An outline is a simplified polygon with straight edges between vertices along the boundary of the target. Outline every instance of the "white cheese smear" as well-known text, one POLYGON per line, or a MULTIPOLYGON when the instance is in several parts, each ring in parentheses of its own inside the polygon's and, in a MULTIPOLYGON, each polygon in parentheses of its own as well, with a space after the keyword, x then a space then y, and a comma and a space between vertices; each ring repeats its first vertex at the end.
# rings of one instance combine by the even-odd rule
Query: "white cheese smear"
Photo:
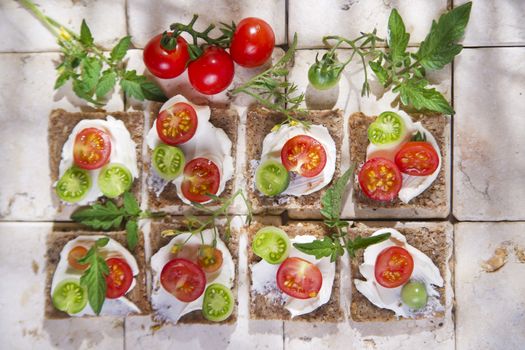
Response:
MULTIPOLYGON (((82 246, 89 250, 95 241, 106 236, 98 235, 86 235, 84 236, 79 236, 67 243, 62 250, 60 254, 60 259, 53 276, 51 288, 51 296, 59 283, 67 279, 72 279, 79 282, 83 272, 70 267, 68 261, 68 254, 75 246, 82 246)), ((110 238, 108 243, 105 247, 99 248, 99 252, 107 259, 113 257, 123 258, 129 265, 134 276, 133 281, 126 294, 130 292, 136 285, 136 277, 139 272, 138 265, 133 255, 118 242, 110 238)), ((141 311, 136 305, 124 296, 113 299, 106 298, 100 312, 100 316, 126 316, 132 313, 140 313, 141 311)), ((74 314, 70 314, 70 316, 79 317, 87 315, 94 316, 96 315, 88 303, 81 312, 74 314)))
POLYGON ((312 125, 307 129, 300 125, 292 126, 288 124, 282 126, 277 130, 269 133, 263 140, 263 146, 261 158, 261 163, 269 159, 281 162, 281 151, 285 143, 292 138, 299 135, 306 135, 312 137, 322 144, 326 153, 326 164, 321 173, 314 177, 308 178, 291 173, 289 187, 280 195, 287 195, 298 196, 307 195, 318 191, 328 185, 332 179, 336 168, 336 145, 327 128, 321 125, 312 125))
MULTIPOLYGON (((139 173, 137 164, 136 153, 136 145, 123 122, 109 115, 106 120, 96 119, 85 119, 80 121, 73 129, 62 149, 61 159, 59 167, 59 177, 63 176, 67 169, 74 165, 73 150, 76 137, 78 133, 87 128, 95 128, 104 131, 109 135, 111 143, 111 151, 108 163, 119 163, 125 166, 131 173, 134 179, 138 178, 139 173)), ((101 168, 97 169, 87 170, 91 179, 91 188, 83 199, 73 204, 76 205, 85 205, 94 201, 103 194, 98 185, 98 178, 101 168)))
MULTIPOLYGON (((165 246, 160 249, 151 259, 152 279, 153 277, 151 300, 153 309, 155 310, 158 317, 163 320, 168 320, 175 323, 184 315, 196 310, 201 310, 204 297, 204 292, 200 297, 193 301, 188 303, 180 301, 173 295, 165 290, 160 282, 160 277, 162 270, 167 263, 176 257, 171 252, 174 245, 183 243, 188 239, 183 249, 197 249, 201 244, 211 245, 215 237, 212 229, 203 230, 201 234, 183 233, 176 236, 165 246)), ((233 286, 235 278, 235 266, 230 252, 223 241, 218 237, 216 237, 217 243, 216 248, 222 252, 223 258, 223 264, 219 271, 214 273, 206 274, 206 287, 213 283, 220 283, 231 289, 233 286)))
POLYGON ((330 301, 335 275, 336 264, 330 262, 330 258, 328 257, 317 260, 314 256, 305 254, 293 247, 293 243, 308 243, 314 241, 316 238, 310 235, 301 235, 291 239, 292 246, 291 247, 289 257, 298 257, 306 260, 318 267, 322 275, 323 281, 319 293, 316 297, 307 299, 300 299, 289 296, 281 291, 277 286, 276 277, 280 264, 271 264, 263 260, 251 265, 252 281, 251 289, 252 293, 264 295, 273 301, 282 304, 290 313, 292 318, 298 316, 310 313, 330 301))
MULTIPOLYGON (((226 183, 233 177, 234 171, 234 167, 232 153, 232 143, 226 133, 221 129, 216 127, 209 121, 211 113, 209 106, 193 104, 179 94, 170 99, 161 107, 160 111, 167 109, 176 103, 183 102, 192 106, 196 110, 198 121, 197 129, 193 137, 188 141, 177 146, 183 151, 187 163, 193 159, 202 157, 211 160, 218 168, 220 172, 220 181, 219 188, 216 195, 220 195, 224 190, 226 183)), ((159 137, 156 126, 157 119, 152 127, 149 131, 146 138, 147 146, 152 150, 162 142, 159 137)), ((182 175, 173 180, 176 187, 179 198, 185 203, 191 205, 191 202, 182 193, 181 188, 183 177, 182 175)), ((158 195, 163 191, 158 191, 158 195)))
POLYGON ((444 281, 437 267, 430 258, 419 250, 407 243, 405 236, 395 229, 385 228, 377 231, 372 234, 373 236, 385 233, 391 233, 391 238, 380 243, 367 247, 364 252, 364 262, 359 267, 360 272, 366 280, 354 279, 354 283, 358 291, 377 307, 389 309, 395 312, 397 317, 414 318, 420 315, 430 315, 435 312, 444 310, 439 299, 440 295, 434 286, 443 287, 444 281), (412 275, 410 279, 419 281, 425 284, 428 297, 427 305, 423 309, 415 311, 402 302, 401 295, 402 286, 394 288, 386 288, 377 283, 375 276, 375 265, 377 257, 383 250, 393 246, 400 246, 408 251, 412 257, 414 262, 414 267, 412 275))

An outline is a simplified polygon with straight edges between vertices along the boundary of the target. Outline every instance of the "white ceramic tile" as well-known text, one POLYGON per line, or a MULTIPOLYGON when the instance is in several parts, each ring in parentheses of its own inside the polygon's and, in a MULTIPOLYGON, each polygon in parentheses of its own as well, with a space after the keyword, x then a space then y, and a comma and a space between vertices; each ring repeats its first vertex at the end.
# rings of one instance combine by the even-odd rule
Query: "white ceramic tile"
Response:
POLYGON ((299 36, 299 47, 322 47, 322 37, 328 35, 340 35, 352 39, 359 37, 361 32, 372 32, 375 27, 378 31, 378 36, 386 38, 388 18, 392 9, 397 8, 403 19, 408 32, 411 33, 410 44, 419 43, 424 39, 430 28, 433 19, 437 19, 446 9, 447 0, 407 0, 403 1, 381 0, 327 0, 323 1, 313 0, 289 0, 289 28, 288 33, 290 41, 296 31, 299 36))
POLYGON ((127 2, 130 33, 133 37, 133 42, 137 48, 143 48, 152 37, 169 29, 170 24, 177 22, 184 23, 189 23, 192 18, 193 14, 200 14, 199 18, 195 27, 198 30, 204 30, 210 24, 226 23, 237 22, 246 17, 258 17, 263 19, 271 25, 275 33, 277 45, 285 43, 285 0, 251 1, 235 1, 223 0, 210 2, 203 0, 188 0, 173 2, 167 2, 140 0, 129 0, 127 2))
MULTIPOLYGON (((513 45, 521 45, 525 44, 525 23, 522 18, 525 11, 525 2, 520 0, 477 0, 473 2, 471 14, 463 42, 464 46, 490 46, 513 45)), ((455 0, 453 6, 458 6, 468 1, 466 0, 455 0)))
MULTIPOLYGON (((0 54, 0 119, 2 126, 0 133, 0 152, 3 156, 1 162, 3 172, 0 187, 0 220, 52 220, 55 216, 56 209, 53 205, 51 193, 51 180, 49 175, 48 134, 48 116, 53 108, 63 108, 70 111, 79 111, 87 105, 72 94, 71 86, 65 86, 56 92, 52 89, 56 77, 54 67, 59 58, 59 54, 51 53, 41 54, 0 54)), ((123 103, 119 94, 115 93, 107 107, 110 111, 123 109, 123 103)))
POLYGON ((525 327, 525 303, 523 297, 525 293, 525 281, 523 277, 525 270, 525 261, 519 262, 514 249, 525 249, 525 222, 518 223, 461 223, 457 225, 455 237, 456 245, 456 297, 457 301, 456 312, 456 330, 457 348, 462 350, 493 349, 521 349, 525 343, 525 335, 522 331, 525 327), (490 273, 484 272, 481 267, 482 262, 493 256, 495 249, 502 246, 508 248, 508 262, 497 271, 490 273))
MULTIPOLYGON (((35 1, 37 5, 44 14, 54 19, 75 32, 79 33, 82 19, 85 19, 91 30, 97 44, 101 45, 105 48, 111 48, 122 37, 126 35, 126 22, 124 0, 105 1, 101 0, 79 0, 75 1, 67 0, 43 1, 35 1)), ((17 1, 10 0, 3 0, 0 4, 0 43, 0 52, 22 52, 53 51, 59 48, 53 35, 27 10, 17 1)))
POLYGON ((525 171, 525 120, 523 116, 525 112, 525 48, 491 48, 489 49, 465 49, 456 61, 454 81, 454 97, 456 113, 454 117, 454 180, 453 207, 454 215, 460 220, 488 221, 493 220, 525 220, 523 201, 525 190, 523 175, 525 171))
POLYGON ((123 319, 101 318, 96 320, 84 319, 44 320, 44 292, 46 276, 46 236, 52 229, 52 225, 48 223, 0 223, 0 273, 3 279, 0 291, 0 342, 5 349, 45 349, 58 348, 79 349, 100 348, 123 349, 123 319))

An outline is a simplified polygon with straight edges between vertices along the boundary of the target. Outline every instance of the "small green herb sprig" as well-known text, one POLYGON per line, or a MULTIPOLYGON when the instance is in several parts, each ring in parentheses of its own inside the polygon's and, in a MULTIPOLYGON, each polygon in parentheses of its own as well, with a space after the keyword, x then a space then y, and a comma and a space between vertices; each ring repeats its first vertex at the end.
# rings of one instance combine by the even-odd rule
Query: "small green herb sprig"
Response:
POLYGON ((99 315, 106 298, 106 288, 107 290, 106 278, 109 274, 109 269, 104 257, 100 254, 99 249, 104 247, 109 243, 109 238, 105 237, 103 238, 99 238, 95 243, 88 251, 84 257, 78 260, 79 264, 86 264, 90 266, 85 270, 80 279, 80 284, 87 290, 88 300, 91 307, 96 314, 99 315))
POLYGON ((308 129, 310 123, 296 118, 307 113, 305 109, 301 108, 301 105, 305 99, 304 93, 298 93, 298 86, 294 83, 287 80, 286 78, 289 72, 289 66, 293 59, 297 45, 297 34, 294 34, 293 42, 284 56, 279 59, 273 66, 231 91, 232 96, 241 93, 249 95, 262 105, 271 110, 279 112, 285 115, 286 119, 282 124, 288 123, 301 124, 308 129))
POLYGON ((355 257, 356 251, 381 242, 389 238, 391 233, 381 234, 365 238, 358 236, 353 240, 348 237, 349 233, 348 231, 349 223, 341 220, 340 216, 343 198, 348 181, 353 176, 355 165, 353 165, 326 191, 321 200, 322 208, 321 213, 324 219, 324 223, 332 230, 331 235, 313 241, 308 243, 293 243, 294 247, 306 254, 315 256, 316 260, 325 257, 330 257, 330 261, 334 262, 347 251, 350 257, 355 257))
POLYGON ((138 242, 138 219, 162 217, 166 214, 163 212, 158 212, 142 211, 134 196, 129 191, 123 194, 123 205, 119 207, 113 201, 109 200, 104 203, 96 203, 86 208, 78 210, 71 215, 71 219, 74 221, 95 229, 107 230, 116 229, 121 229, 124 225, 126 230, 127 243, 129 250, 134 250, 138 242))
POLYGON ((53 89, 58 89, 71 79, 74 93, 79 97, 96 106, 103 106, 108 99, 108 95, 118 83, 127 97, 142 101, 145 99, 162 102, 168 99, 157 85, 142 75, 138 75, 136 71, 126 69, 124 60, 131 43, 131 36, 124 36, 107 55, 95 42, 90 29, 84 19, 81 26, 79 35, 58 22, 42 13, 40 9, 30 0, 19 0, 23 5, 41 21, 56 38, 63 54, 60 64, 56 67, 58 76, 53 89))

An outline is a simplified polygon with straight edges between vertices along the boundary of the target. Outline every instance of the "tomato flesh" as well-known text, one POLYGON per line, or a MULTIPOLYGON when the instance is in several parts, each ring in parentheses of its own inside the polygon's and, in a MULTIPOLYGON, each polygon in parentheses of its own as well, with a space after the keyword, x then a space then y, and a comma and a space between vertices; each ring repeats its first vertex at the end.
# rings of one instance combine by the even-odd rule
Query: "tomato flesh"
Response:
POLYGON ((202 268, 205 273, 211 273, 215 272, 220 269, 223 263, 223 256, 222 251, 209 245, 202 245, 199 250, 197 261, 198 265, 202 268))
POLYGON ((68 262, 70 266, 74 269, 82 271, 88 268, 89 264, 80 264, 77 260, 84 258, 88 251, 85 247, 81 246, 76 246, 68 252, 68 262))
POLYGON ((206 48, 201 56, 188 64, 188 77, 191 84, 196 90, 203 94, 210 95, 216 94, 226 89, 233 80, 234 74, 234 66, 232 58, 224 49, 215 46, 211 46, 206 48))
POLYGON ((381 201, 391 201, 397 197, 402 185, 402 177, 400 172, 396 165, 391 161, 384 158, 371 158, 364 164, 359 173, 358 180, 363 193, 368 197, 374 200, 381 201))
POLYGON ((179 300, 185 302, 190 302, 195 300, 203 294, 205 288, 206 282, 204 271, 196 264, 188 260, 179 258, 176 258, 169 261, 164 267, 161 273, 160 282, 164 289, 175 296, 179 300))
POLYGON ((261 19, 253 17, 249 17, 242 20, 238 23, 231 42, 230 49, 231 56, 236 63, 245 67, 255 67, 260 66, 266 62, 270 57, 273 51, 275 44, 275 36, 271 27, 268 23, 261 19))
POLYGON ((76 165, 80 168, 90 170, 97 169, 101 167, 109 161, 109 157, 111 153, 111 141, 107 133, 97 128, 86 128, 79 132, 75 138, 75 143, 73 147, 73 158, 76 165))
POLYGON ((123 259, 119 258, 111 258, 106 260, 107 266, 108 264, 109 273, 106 277, 106 282, 107 288, 106 293, 106 297, 112 299, 118 298, 125 295, 132 283, 133 279, 133 274, 131 268, 127 262, 123 259))
POLYGON ((377 282, 382 286, 386 288, 393 288, 398 287, 406 283, 410 278, 412 274, 414 266, 413 258, 407 250, 401 247, 395 246, 385 248, 385 249, 378 254, 375 265, 375 277, 377 282))
POLYGON ((279 289, 286 294, 299 299, 307 299, 316 297, 321 289, 322 283, 322 275, 318 267, 306 260, 296 257, 289 257, 281 264, 277 272, 276 278, 279 289))
POLYGON ((437 153, 433 146, 430 143, 422 141, 412 141, 404 144, 400 150, 397 153, 395 157, 395 162, 402 173, 414 176, 426 176, 430 175, 438 168, 439 162, 439 158, 437 153))
POLYGON ((197 113, 193 107, 187 103, 182 102, 178 102, 160 112, 160 113, 156 121, 156 127, 159 138, 166 144, 174 146, 187 142, 193 137, 197 129, 198 123, 197 113))
POLYGON ((184 179, 181 186, 182 193, 188 200, 200 203, 205 202, 210 200, 210 197, 206 194, 216 194, 219 188, 220 180, 220 173, 218 167, 211 161, 205 158, 195 158, 186 164, 183 174, 184 174, 184 179))
POLYGON ((293 171, 304 177, 314 177, 321 173, 326 164, 326 153, 322 144, 312 137, 305 135, 298 135, 288 140, 284 145, 281 151, 281 160, 283 164, 288 171, 293 171))
MULTIPOLYGON (((182 36, 178 36, 176 47, 172 50, 167 50, 161 46, 162 33, 151 39, 144 48, 143 59, 146 66, 151 73, 157 77, 165 79, 175 78, 185 71, 186 66, 190 59, 187 42, 182 36)), ((172 32, 167 34, 171 36, 172 32)))

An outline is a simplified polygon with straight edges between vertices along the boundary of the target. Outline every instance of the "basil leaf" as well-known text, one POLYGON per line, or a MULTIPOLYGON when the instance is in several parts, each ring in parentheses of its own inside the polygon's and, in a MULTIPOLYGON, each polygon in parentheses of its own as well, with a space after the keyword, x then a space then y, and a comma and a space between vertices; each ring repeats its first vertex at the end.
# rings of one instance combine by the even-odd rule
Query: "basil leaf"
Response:
POLYGON ((315 256, 316 259, 320 259, 324 257, 331 257, 337 250, 336 244, 334 242, 329 236, 325 236, 322 240, 315 240, 311 242, 307 243, 293 243, 293 246, 300 251, 306 254, 315 256))
POLYGON ((129 219, 126 225, 126 235, 128 248, 131 250, 134 250, 138 242, 138 223, 136 219, 129 219))
POLYGON ((342 204, 343 196, 348 182, 354 171, 354 163, 339 179, 337 179, 334 183, 325 193, 321 199, 322 208, 321 211, 322 216, 328 221, 339 221, 342 204))
POLYGON ((454 114, 454 111, 448 102, 440 92, 433 88, 430 89, 425 87, 428 83, 427 81, 422 79, 418 80, 412 79, 405 81, 396 87, 393 91, 395 92, 399 92, 400 101, 405 105, 411 105, 418 110, 427 110, 449 115, 454 114))
POLYGON ((94 39, 88 26, 85 20, 83 18, 80 30, 80 42, 86 46, 90 46, 94 43, 94 39))
POLYGON ((110 54, 110 60, 114 62, 116 62, 122 60, 125 56, 130 46, 131 42, 131 38, 130 36, 126 36, 122 38, 121 38, 114 48, 112 50, 110 54))
POLYGON ((401 17, 396 9, 393 9, 390 15, 388 25, 388 34, 387 43, 389 47, 392 60, 394 63, 402 61, 406 55, 406 51, 409 40, 410 34, 406 33, 405 26, 401 17))

